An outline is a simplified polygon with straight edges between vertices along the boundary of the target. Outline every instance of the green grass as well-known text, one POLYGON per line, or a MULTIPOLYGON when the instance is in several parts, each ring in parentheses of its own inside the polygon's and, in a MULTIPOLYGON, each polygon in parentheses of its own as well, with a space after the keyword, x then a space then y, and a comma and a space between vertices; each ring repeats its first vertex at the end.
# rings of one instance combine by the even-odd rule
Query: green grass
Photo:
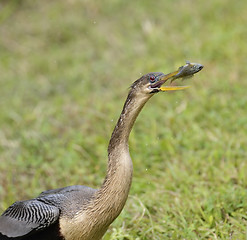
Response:
POLYGON ((105 175, 107 156, 107 144, 131 83, 142 75, 150 71, 161 71, 167 73, 184 64, 185 60, 203 63, 205 67, 190 83, 192 87, 185 91, 157 95, 145 106, 136 123, 130 137, 130 148, 134 166, 134 178, 129 198, 123 211, 107 232, 104 240, 161 239, 247 239, 247 99, 246 88, 247 24, 246 1, 215 0, 201 1, 126 1, 114 0, 90 1, 66 0, 54 1, 16 1, 0 2, 0 156, 0 213, 16 200, 33 198, 43 190, 76 184, 99 187, 105 175))

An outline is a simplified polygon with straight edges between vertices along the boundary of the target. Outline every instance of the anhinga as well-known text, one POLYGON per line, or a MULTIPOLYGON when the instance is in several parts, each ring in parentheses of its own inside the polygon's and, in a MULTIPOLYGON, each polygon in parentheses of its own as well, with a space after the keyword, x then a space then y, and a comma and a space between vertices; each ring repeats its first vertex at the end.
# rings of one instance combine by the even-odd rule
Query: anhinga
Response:
POLYGON ((176 86, 162 86, 168 79, 172 81, 175 79, 190 76, 199 71, 204 67, 200 64, 188 63, 172 73, 166 74, 158 72, 149 73, 143 76, 132 84, 128 95, 119 119, 111 137, 108 148, 108 162, 107 175, 101 187, 97 190, 84 186, 72 186, 43 192, 36 198, 30 200, 14 202, 0 217, 0 240, 13 239, 38 240, 96 240, 101 239, 109 226, 120 213, 124 206, 127 199, 132 179, 132 163, 129 152, 128 143, 128 138, 134 123, 139 113, 147 101, 155 94, 161 91, 166 91, 182 89, 186 87, 176 86))

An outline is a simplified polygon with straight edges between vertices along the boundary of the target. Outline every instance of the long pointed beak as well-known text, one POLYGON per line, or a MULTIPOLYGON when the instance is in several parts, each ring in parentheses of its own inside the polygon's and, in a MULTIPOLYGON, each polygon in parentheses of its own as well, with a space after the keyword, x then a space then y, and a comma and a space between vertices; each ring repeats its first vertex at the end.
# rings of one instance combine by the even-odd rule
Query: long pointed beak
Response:
MULTIPOLYGON (((159 90, 162 91, 169 91, 180 90, 188 88, 190 86, 164 86, 162 87, 163 86, 159 87, 159 90)), ((166 81, 170 79, 176 75, 181 71, 179 69, 171 73, 167 74, 162 77, 161 76, 160 82, 164 82, 162 84, 166 82, 166 81)))
POLYGON ((179 73, 180 71, 180 69, 177 70, 171 73, 167 74, 160 78, 160 80, 165 82, 172 77, 173 77, 179 73))
POLYGON ((181 90, 191 87, 189 86, 163 86, 165 87, 160 87, 159 90, 162 91, 168 91, 181 90))

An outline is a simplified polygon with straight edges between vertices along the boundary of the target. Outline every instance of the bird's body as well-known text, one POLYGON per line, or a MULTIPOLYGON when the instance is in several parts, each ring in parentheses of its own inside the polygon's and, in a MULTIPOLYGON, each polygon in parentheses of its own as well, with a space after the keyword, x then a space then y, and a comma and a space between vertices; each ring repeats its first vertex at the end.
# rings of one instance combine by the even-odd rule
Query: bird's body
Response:
MULTIPOLYGON (((89 201, 97 190, 88 187, 77 185, 53 190, 49 190, 41 193, 37 198, 24 201, 16 202, 8 208, 0 218, 0 228, 2 233, 3 231, 7 235, 14 238, 21 236, 26 236, 20 239, 57 239, 64 239, 58 230, 60 227, 59 218, 62 217, 72 218, 76 215, 77 211, 89 201), (39 228, 43 228, 47 231, 39 231, 39 228)), ((0 233, 0 239, 4 238, 0 233)))
MULTIPOLYGON (((132 173, 133 169, 128 146, 128 140, 130 132, 139 113, 147 101, 156 93, 160 91, 176 90, 175 88, 161 87, 161 85, 173 76, 180 72, 179 71, 166 75, 162 73, 150 73, 142 77, 133 83, 119 119, 111 137, 108 148, 108 165, 106 177, 101 187, 97 190, 83 186, 72 186, 43 192, 37 198, 25 201, 17 202, 13 204, 4 212, 0 218, 0 240, 14 239, 33 240, 97 240, 101 239, 109 226, 120 213, 124 206, 127 199, 132 180, 132 173)), ((181 87, 176 88, 181 90, 181 87)))

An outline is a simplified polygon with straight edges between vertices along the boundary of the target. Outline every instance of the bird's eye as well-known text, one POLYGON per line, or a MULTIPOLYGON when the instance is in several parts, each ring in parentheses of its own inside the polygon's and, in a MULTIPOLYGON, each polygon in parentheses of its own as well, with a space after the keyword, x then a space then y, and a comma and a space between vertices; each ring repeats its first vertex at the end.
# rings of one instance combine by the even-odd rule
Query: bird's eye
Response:
POLYGON ((150 76, 150 82, 153 83, 155 82, 155 76, 150 76))

